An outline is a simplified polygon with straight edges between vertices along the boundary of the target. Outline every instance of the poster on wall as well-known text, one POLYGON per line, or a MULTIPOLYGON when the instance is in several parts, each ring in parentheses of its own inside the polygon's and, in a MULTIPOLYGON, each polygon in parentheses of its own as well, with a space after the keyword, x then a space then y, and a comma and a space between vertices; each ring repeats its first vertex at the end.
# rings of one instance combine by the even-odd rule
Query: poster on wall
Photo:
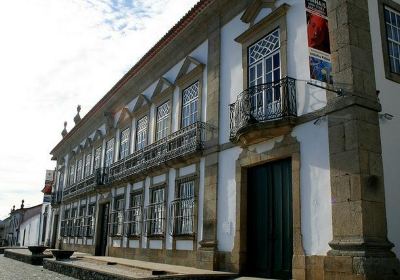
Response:
POLYGON ((310 75, 312 79, 331 84, 333 83, 331 74, 332 70, 330 46, 326 0, 305 0, 307 24, 307 35, 309 51, 310 75))

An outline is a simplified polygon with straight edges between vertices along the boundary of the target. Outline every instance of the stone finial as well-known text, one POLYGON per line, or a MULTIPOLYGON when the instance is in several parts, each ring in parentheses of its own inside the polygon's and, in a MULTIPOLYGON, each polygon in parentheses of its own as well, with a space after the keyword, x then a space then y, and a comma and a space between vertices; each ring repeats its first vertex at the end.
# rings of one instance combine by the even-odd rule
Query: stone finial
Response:
POLYGON ((13 207, 11 211, 12 212, 16 211, 15 210, 15 205, 13 205, 13 207))
POLYGON ((22 210, 24 207, 24 200, 22 200, 21 207, 22 210))
POLYGON ((75 125, 79 122, 80 122, 81 119, 80 114, 81 107, 79 104, 77 107, 77 113, 75 117, 74 116, 74 121, 75 125))
POLYGON ((64 128, 62 132, 61 133, 62 137, 65 137, 67 134, 68 133, 66 128, 67 126, 67 121, 65 121, 64 124, 64 128))

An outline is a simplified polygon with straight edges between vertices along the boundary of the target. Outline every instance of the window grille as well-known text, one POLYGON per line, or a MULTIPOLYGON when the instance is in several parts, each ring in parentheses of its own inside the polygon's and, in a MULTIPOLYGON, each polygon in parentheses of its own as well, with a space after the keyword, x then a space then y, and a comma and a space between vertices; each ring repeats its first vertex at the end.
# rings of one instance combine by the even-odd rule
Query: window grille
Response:
POLYGON ((137 137, 136 150, 140 150, 144 148, 147 144, 147 136, 148 120, 147 116, 145 116, 138 120, 137 125, 137 137))
POLYGON ((83 228, 84 222, 84 217, 86 213, 86 205, 84 205, 80 207, 79 212, 79 216, 76 218, 75 223, 75 236, 79 237, 83 237, 84 235, 84 226, 83 228))
POLYGON ((141 193, 139 194, 133 194, 131 195, 131 199, 130 208, 125 211, 125 227, 126 233, 124 233, 128 236, 140 236, 141 232, 142 214, 142 195, 141 193))
POLYGON ((83 171, 82 173, 83 167, 83 159, 79 159, 78 162, 77 167, 77 171, 76 173, 77 177, 76 181, 79 182, 82 178, 83 171))
POLYGON ((164 234, 165 212, 165 188, 159 188, 151 190, 150 195, 150 202, 146 209, 146 219, 145 223, 146 229, 145 229, 147 236, 155 236, 164 234))
POLYGON ((248 68, 248 81, 249 89, 254 89, 249 92, 250 97, 251 113, 256 116, 258 115, 262 116, 268 114, 273 114, 273 112, 280 112, 282 91, 279 83, 277 83, 275 87, 263 87, 263 90, 258 90, 257 86, 264 84, 269 84, 280 80, 281 75, 280 58, 280 37, 279 28, 251 46, 248 50, 249 65, 248 68))
POLYGON ((114 204, 114 209, 115 210, 111 211, 109 220, 110 234, 112 236, 121 236, 123 235, 124 215, 124 199, 125 198, 121 197, 120 198, 116 198, 114 204))
POLYGON ((91 154, 87 154, 89 155, 86 155, 85 166, 85 177, 86 177, 90 176, 92 172, 91 169, 91 161, 92 159, 91 154))
POLYGON ((75 165, 71 165, 70 167, 69 180, 69 184, 71 185, 75 183, 75 165))
POLYGON ((175 236, 180 235, 194 235, 194 216, 195 212, 194 181, 192 178, 192 180, 180 182, 178 185, 177 195, 177 199, 171 202, 169 209, 170 217, 170 231, 171 235, 175 236))
POLYGON ((167 136, 167 135, 169 131, 169 123, 170 105, 169 101, 168 101, 163 104, 157 108, 157 121, 156 128, 157 126, 156 137, 156 141, 157 141, 167 136))
POLYGON ((105 166, 108 167, 113 163, 114 149, 114 138, 113 138, 107 142, 106 145, 106 151, 105 162, 105 166))
POLYGON ((400 12, 394 10, 390 8, 385 6, 385 17, 384 15, 385 21, 387 38, 388 48, 389 53, 390 67, 391 71, 395 73, 400 74, 400 12))
POLYGON ((120 143, 120 154, 119 159, 123 159, 127 156, 129 155, 129 139, 130 129, 128 128, 121 132, 120 143))
POLYGON ((196 81, 196 82, 187 88, 183 90, 182 99, 182 127, 185 127, 190 125, 196 122, 198 118, 198 107, 199 85, 199 81, 196 81))
POLYGON ((94 204, 90 204, 88 208, 87 216, 84 218, 83 229, 83 235, 86 237, 92 237, 94 236, 94 232, 95 222, 94 224, 95 218, 95 209, 96 205, 94 204))
POLYGON ((96 170, 99 168, 100 168, 101 162, 101 152, 102 148, 100 147, 98 147, 95 151, 95 153, 94 166, 96 170))

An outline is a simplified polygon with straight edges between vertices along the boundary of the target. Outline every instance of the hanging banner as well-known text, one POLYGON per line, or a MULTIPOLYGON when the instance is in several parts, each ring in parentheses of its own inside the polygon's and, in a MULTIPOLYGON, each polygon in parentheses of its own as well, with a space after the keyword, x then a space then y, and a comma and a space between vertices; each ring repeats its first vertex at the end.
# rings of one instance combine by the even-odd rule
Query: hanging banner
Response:
POLYGON ((309 51, 310 75, 312 79, 332 84, 332 76, 331 74, 332 70, 330 46, 326 0, 305 0, 307 24, 307 35, 309 51))

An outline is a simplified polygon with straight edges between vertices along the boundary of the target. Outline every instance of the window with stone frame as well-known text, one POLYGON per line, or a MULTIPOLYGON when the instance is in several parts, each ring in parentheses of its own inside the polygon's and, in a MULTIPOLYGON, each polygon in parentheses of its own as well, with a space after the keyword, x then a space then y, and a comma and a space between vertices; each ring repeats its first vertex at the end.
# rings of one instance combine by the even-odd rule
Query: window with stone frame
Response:
POLYGON ((82 179, 83 171, 83 160, 82 158, 78 160, 77 166, 76 177, 76 181, 78 182, 82 179))
POLYGON ((121 132, 120 137, 120 148, 119 159, 123 159, 127 156, 129 155, 129 144, 130 128, 127 128, 121 132))
POLYGON ((194 235, 195 217, 195 177, 182 178, 184 179, 177 180, 176 195, 176 199, 171 202, 169 212, 170 210, 170 225, 171 235, 175 236, 184 235, 194 235))
POLYGON ((111 167, 109 166, 113 163, 114 151, 114 138, 113 138, 108 141, 107 141, 106 145, 105 162, 105 167, 111 167))
POLYGON ((136 136, 137 134, 136 140, 137 138, 136 145, 136 150, 140 150, 144 148, 147 144, 147 138, 148 122, 148 118, 149 117, 145 116, 143 117, 137 121, 136 136))
POLYGON ((69 176, 69 185, 71 185, 75 183, 75 166, 73 163, 70 167, 69 176))
POLYGON ((102 148, 101 146, 95 149, 94 165, 94 169, 96 170, 100 168, 101 164, 101 156, 102 148))
POLYGON ((384 10, 384 16, 386 31, 386 36, 388 48, 388 52, 390 64, 390 71, 397 74, 400 74, 400 12, 385 5, 384 10))
POLYGON ((83 237, 84 235, 84 220, 86 213, 86 203, 80 205, 79 210, 78 217, 76 218, 75 225, 75 235, 78 237, 83 237))
POLYGON ((59 172, 58 183, 58 191, 61 191, 63 189, 64 185, 64 172, 62 171, 59 172))
POLYGON ((182 122, 181 124, 182 128, 186 127, 198 121, 198 113, 199 107, 198 109, 199 103, 198 105, 199 97, 199 81, 197 81, 191 85, 183 90, 182 95, 182 122))
POLYGON ((130 208, 125 211, 125 234, 129 237, 137 237, 141 235, 142 215, 142 206, 143 196, 142 191, 137 192, 131 193, 130 198, 130 208))
POLYGON ((280 112, 281 89, 278 83, 275 87, 274 82, 281 80, 280 37, 280 33, 279 29, 277 29, 252 45, 248 49, 248 87, 251 100, 251 110, 254 115, 259 115, 263 116, 273 114, 275 110, 280 112))
POLYGON ((94 229, 95 225, 94 220, 95 222, 95 216, 96 204, 94 203, 90 203, 88 206, 86 217, 84 219, 84 228, 83 233, 85 237, 93 237, 94 235, 94 229))
POLYGON ((77 207, 75 207, 71 209, 71 213, 70 218, 68 222, 68 236, 73 237, 75 237, 77 232, 76 233, 76 229, 77 223, 76 225, 78 210, 77 212, 77 207))
POLYGON ((124 196, 119 196, 114 199, 113 209, 110 214, 109 222, 110 228, 110 236, 122 236, 123 234, 124 218, 124 209, 125 201, 124 196))
POLYGON ((86 155, 85 164, 85 177, 87 177, 91 175, 92 174, 91 163, 92 157, 91 153, 90 153, 86 155))
POLYGON ((157 108, 156 125, 156 141, 160 140, 164 138, 168 135, 169 131, 170 117, 170 102, 168 101, 161 105, 157 108))
POLYGON ((149 205, 146 208, 146 219, 145 223, 146 227, 146 232, 147 236, 160 236, 164 235, 165 221, 165 185, 161 186, 150 189, 149 205))
POLYGON ((61 222, 60 234, 62 237, 66 237, 69 236, 68 227, 68 223, 69 219, 70 211, 69 209, 65 209, 63 214, 63 218, 61 222))

